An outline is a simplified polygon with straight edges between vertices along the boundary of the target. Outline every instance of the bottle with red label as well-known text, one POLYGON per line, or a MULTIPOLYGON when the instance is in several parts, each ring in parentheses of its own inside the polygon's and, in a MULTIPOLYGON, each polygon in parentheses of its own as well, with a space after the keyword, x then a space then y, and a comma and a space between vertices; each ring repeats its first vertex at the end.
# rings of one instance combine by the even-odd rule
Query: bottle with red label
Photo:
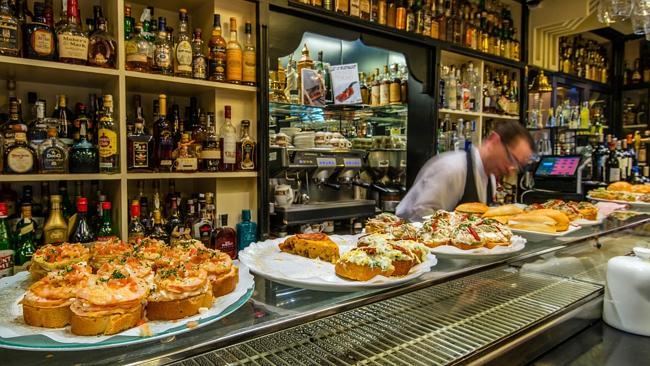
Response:
POLYGON ((233 228, 228 227, 228 214, 224 214, 220 216, 220 221, 221 225, 216 229, 214 231, 212 237, 212 245, 211 247, 220 251, 226 253, 233 259, 237 259, 237 248, 236 233, 233 228))

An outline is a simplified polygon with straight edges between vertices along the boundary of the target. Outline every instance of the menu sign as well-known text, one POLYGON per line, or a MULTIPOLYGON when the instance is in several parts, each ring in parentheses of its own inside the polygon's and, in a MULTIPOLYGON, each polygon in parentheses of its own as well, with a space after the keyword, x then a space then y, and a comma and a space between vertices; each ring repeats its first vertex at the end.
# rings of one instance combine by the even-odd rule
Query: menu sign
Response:
POLYGON ((358 66, 355 62, 352 64, 336 65, 330 67, 330 72, 332 87, 332 94, 334 97, 334 104, 358 104, 362 103, 359 81, 358 66))

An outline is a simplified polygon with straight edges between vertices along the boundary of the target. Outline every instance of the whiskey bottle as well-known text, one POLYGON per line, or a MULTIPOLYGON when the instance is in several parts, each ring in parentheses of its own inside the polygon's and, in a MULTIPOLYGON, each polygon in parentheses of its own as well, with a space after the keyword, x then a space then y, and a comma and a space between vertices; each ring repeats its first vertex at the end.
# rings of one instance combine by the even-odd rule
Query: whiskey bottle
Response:
POLYGON ((44 100, 40 100, 35 103, 36 117, 29 125, 28 130, 28 139, 32 147, 36 150, 40 144, 47 138, 48 134, 48 127, 45 121, 45 109, 46 105, 44 100))
POLYGON ((209 220, 206 209, 203 208, 200 210, 201 218, 194 223, 193 228, 193 237, 199 240, 207 247, 211 246, 210 245, 211 236, 213 227, 212 226, 212 222, 209 220))
POLYGON ((221 150, 219 138, 216 133, 216 125, 214 122, 214 116, 212 113, 208 113, 207 118, 207 134, 202 146, 200 158, 203 171, 214 172, 218 172, 221 158, 221 150))
POLYGON ((236 234, 234 230, 228 226, 228 214, 223 214, 220 218, 220 227, 214 230, 212 240, 212 247, 215 249, 228 254, 232 259, 237 259, 237 247, 236 234))
POLYGON ((17 131, 21 131, 20 125, 21 127, 22 123, 21 116, 19 109, 19 102, 17 98, 11 97, 9 101, 9 105, 8 116, 7 122, 2 126, 3 130, 2 132, 3 138, 3 144, 5 151, 14 143, 15 139, 15 135, 17 131))
POLYGON ((24 132, 15 132, 14 139, 14 143, 5 150, 4 157, 4 172, 7 174, 27 174, 36 172, 37 168, 37 155, 35 151, 27 142, 26 133, 24 132))
POLYGON ((179 9, 179 31, 176 40, 176 44, 174 50, 174 75, 191 78, 192 76, 192 52, 191 37, 188 28, 188 17, 186 9, 179 9))
POLYGON ((380 81, 380 96, 379 100, 381 101, 378 103, 382 106, 387 106, 390 102, 390 88, 391 82, 388 65, 384 65, 384 72, 381 76, 380 81))
POLYGON ((151 47, 148 40, 142 35, 142 24, 138 22, 135 26, 135 31, 132 37, 125 42, 125 68, 130 71, 149 72, 150 70, 150 66, 148 58, 149 48, 151 47))
POLYGON ((104 173, 111 174, 119 172, 118 134, 117 130, 117 126, 112 116, 113 108, 113 100, 111 94, 103 95, 103 113, 99 121, 98 140, 99 138, 99 167, 100 173, 104 173))
POLYGON ((389 104, 401 104, 401 81, 399 72, 398 68, 398 64, 394 64, 391 70, 389 90, 389 104))
POLYGON ((159 118, 154 124, 154 149, 156 168, 160 171, 171 172, 173 166, 172 155, 174 148, 172 127, 166 116, 167 112, 166 95, 162 94, 159 97, 159 118))
POLYGON ((173 75, 172 55, 173 45, 168 40, 166 28, 166 17, 159 17, 158 24, 158 33, 154 45, 154 65, 153 72, 166 75, 173 75))
POLYGON ((58 136, 67 146, 71 146, 74 142, 74 138, 73 123, 75 117, 73 113, 67 106, 67 96, 64 94, 60 94, 58 100, 58 105, 52 115, 53 118, 58 118, 59 123, 58 130, 58 136))
POLYGON ((24 56, 28 58, 44 60, 56 60, 55 44, 53 28, 47 24, 44 15, 44 2, 34 2, 34 14, 32 18, 32 21, 25 26, 25 33, 23 49, 24 56))
POLYGON ((192 42, 192 77, 195 79, 206 79, 208 70, 207 69, 207 61, 203 47, 203 42, 201 38, 201 34, 202 32, 200 28, 196 28, 194 31, 194 38, 192 42))
POLYGON ((371 79, 370 94, 370 105, 373 106, 379 106, 380 104, 380 87, 379 74, 379 70, 377 67, 371 79))
POLYGON ((135 120, 134 132, 127 137, 128 169, 130 171, 152 172, 154 167, 153 162, 154 145, 153 147, 153 137, 144 131, 144 123, 143 119, 139 118, 135 120))
POLYGON ((35 240, 36 224, 32 217, 32 208, 30 204, 22 205, 22 218, 17 222, 14 236, 16 241, 15 245, 16 251, 16 265, 23 265, 31 260, 36 249, 35 246, 35 240))
POLYGON ((0 3, 0 55, 13 56, 20 56, 20 43, 18 42, 19 24, 18 20, 11 9, 9 0, 2 0, 0 3))
POLYGON ((370 96, 368 88, 366 81, 366 78, 364 72, 360 72, 359 74, 360 86, 360 92, 362 100, 362 104, 367 105, 371 104, 370 103, 370 96))
POLYGON ((48 138, 39 145, 38 151, 38 155, 40 162, 40 172, 46 174, 48 173, 61 174, 67 173, 68 169, 68 147, 57 138, 57 127, 51 126, 48 131, 48 138))
POLYGON ((175 150, 173 155, 175 159, 174 164, 174 170, 180 172, 194 172, 198 170, 198 161, 197 157, 194 153, 190 148, 193 142, 190 139, 190 133, 184 133, 181 140, 178 145, 177 149, 175 150))
POLYGON ((243 78, 242 83, 245 85, 254 86, 256 83, 256 52, 252 37, 252 27, 251 22, 247 21, 245 24, 245 37, 243 53, 243 78))
POLYGON ((89 41, 87 36, 80 28, 78 14, 78 0, 67 0, 67 22, 57 31, 58 49, 58 58, 60 62, 82 65, 86 64, 88 55, 89 41))
POLYGON ((51 207, 49 215, 43 229, 44 244, 60 244, 68 240, 68 224, 62 213, 62 197, 59 195, 53 195, 50 197, 51 207))
POLYGON ((180 236, 180 232, 183 225, 178 208, 178 199, 174 197, 171 201, 171 206, 169 210, 169 216, 166 225, 166 231, 171 240, 171 244, 177 240, 180 236))
POLYGON ((230 38, 228 41, 226 51, 226 80, 231 83, 238 84, 242 83, 242 48, 239 42, 238 42, 236 18, 232 17, 230 19, 230 38))
POLYGON ((107 21, 101 17, 96 20, 96 31, 89 37, 88 58, 88 64, 94 66, 109 68, 115 68, 117 60, 117 45, 115 40, 107 30, 107 21))
POLYGON ((97 173, 99 170, 99 152, 97 147, 88 141, 86 129, 87 126, 85 121, 81 121, 80 126, 80 138, 78 142, 72 146, 69 155, 69 169, 70 173, 97 173))
POLYGON ((220 19, 220 14, 214 14, 213 27, 211 37, 208 44, 209 51, 208 58, 209 56, 208 64, 209 80, 216 81, 226 81, 226 62, 227 58, 226 53, 227 44, 225 40, 222 36, 222 31, 220 19))
POLYGON ((250 125, 250 121, 244 119, 241 123, 241 133, 242 135, 239 144, 238 154, 239 158, 238 161, 240 170, 255 170, 255 143, 249 134, 250 125))
POLYGON ((154 210, 153 215, 153 227, 151 232, 149 235, 151 238, 165 242, 169 242, 169 236, 165 230, 162 223, 161 212, 158 210, 154 210))
POLYGON ((225 106, 225 113, 224 111, 225 122, 222 126, 220 132, 220 136, 222 153, 222 157, 220 171, 236 171, 237 137, 236 130, 231 121, 231 106, 225 106))

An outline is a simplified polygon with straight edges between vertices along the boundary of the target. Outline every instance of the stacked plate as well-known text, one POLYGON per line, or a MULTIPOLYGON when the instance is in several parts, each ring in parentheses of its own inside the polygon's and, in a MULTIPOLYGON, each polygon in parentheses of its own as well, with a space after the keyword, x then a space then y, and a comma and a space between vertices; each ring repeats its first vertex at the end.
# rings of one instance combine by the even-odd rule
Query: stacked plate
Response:
POLYGON ((315 138, 315 132, 311 131, 305 131, 303 132, 299 132, 294 135, 293 140, 293 145, 297 148, 303 149, 314 148, 315 146, 314 140, 315 138))

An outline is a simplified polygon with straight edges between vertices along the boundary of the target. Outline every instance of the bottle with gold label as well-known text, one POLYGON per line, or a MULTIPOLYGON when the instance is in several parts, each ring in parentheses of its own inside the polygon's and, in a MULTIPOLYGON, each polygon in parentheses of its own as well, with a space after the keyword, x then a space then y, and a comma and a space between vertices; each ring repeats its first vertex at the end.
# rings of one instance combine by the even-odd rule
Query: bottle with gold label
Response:
POLYGON ((239 163, 239 170, 255 170, 255 144, 254 140, 250 136, 249 132, 250 126, 250 120, 243 120, 241 123, 241 132, 242 136, 238 144, 238 155, 237 159, 239 163))
POLYGON ((179 9, 179 30, 176 38, 176 42, 174 50, 174 75, 191 78, 192 76, 192 61, 193 55, 191 42, 192 40, 188 28, 188 15, 186 9, 179 9))
POLYGON ((78 21, 78 0, 67 0, 67 21, 62 27, 57 30, 58 58, 60 62, 85 65, 87 61, 88 53, 89 40, 85 32, 81 31, 78 21))
POLYGON ((238 84, 242 83, 242 48, 238 40, 236 18, 232 17, 230 19, 230 38, 228 41, 226 51, 226 78, 227 82, 238 84))
POLYGON ((50 214, 45 223, 43 230, 44 244, 60 244, 67 241, 68 229, 68 224, 63 216, 61 207, 62 197, 59 195, 52 195, 50 198, 51 205, 50 214))
POLYGON ((242 83, 245 85, 254 86, 256 83, 256 52, 252 37, 252 27, 251 22, 247 21, 245 24, 245 39, 243 53, 243 78, 242 83))
POLYGON ((117 125, 114 120, 112 115, 113 111, 113 100, 111 95, 103 95, 103 106, 104 110, 99 121, 98 139, 99 151, 99 169, 100 173, 105 173, 110 174, 119 172, 118 134, 117 125))

